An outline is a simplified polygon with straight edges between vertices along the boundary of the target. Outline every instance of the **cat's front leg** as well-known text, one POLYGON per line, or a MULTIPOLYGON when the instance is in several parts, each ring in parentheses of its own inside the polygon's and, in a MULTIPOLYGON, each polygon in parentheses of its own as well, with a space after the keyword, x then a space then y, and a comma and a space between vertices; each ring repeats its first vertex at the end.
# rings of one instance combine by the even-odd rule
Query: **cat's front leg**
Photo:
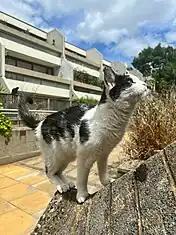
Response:
POLYGON ((78 202, 79 203, 83 203, 89 195, 88 192, 87 186, 90 169, 95 161, 93 159, 89 159, 89 156, 86 157, 85 154, 84 156, 80 156, 78 157, 77 166, 77 193, 76 198, 78 202))
POLYGON ((70 189, 75 188, 75 186, 74 182, 68 180, 67 177, 62 174, 58 177, 66 184, 67 184, 70 189))
POLYGON ((69 191, 70 189, 75 187, 75 186, 73 182, 69 182, 66 178, 62 173, 61 170, 60 170, 56 172, 56 170, 51 167, 52 166, 48 167, 46 166, 45 168, 46 174, 50 181, 56 185, 57 189, 60 193, 63 193, 69 191))
POLYGON ((114 179, 110 178, 108 172, 108 156, 103 156, 97 160, 97 164, 99 176, 100 182, 101 182, 103 186, 105 186, 110 183, 114 181, 114 179))

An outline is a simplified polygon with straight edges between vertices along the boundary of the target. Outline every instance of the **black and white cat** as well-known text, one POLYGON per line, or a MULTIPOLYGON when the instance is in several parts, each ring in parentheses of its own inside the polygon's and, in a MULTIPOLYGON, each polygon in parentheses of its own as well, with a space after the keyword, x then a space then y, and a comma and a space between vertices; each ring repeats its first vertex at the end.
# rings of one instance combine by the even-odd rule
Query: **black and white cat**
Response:
POLYGON ((148 94, 148 89, 146 84, 135 76, 127 73, 123 75, 119 75, 110 68, 105 66, 104 71, 104 87, 100 101, 96 106, 88 105, 79 105, 68 108, 48 116, 43 120, 39 122, 35 119, 34 115, 29 111, 27 103, 22 98, 19 103, 19 113, 25 124, 29 127, 35 129, 35 133, 40 145, 41 150, 43 154, 46 168, 46 174, 51 181, 56 184, 59 192, 62 193, 67 191, 75 185, 71 182, 69 182, 63 174, 64 170, 70 162, 74 161, 77 157, 77 200, 80 204, 85 201, 88 195, 87 184, 89 172, 94 162, 97 162, 99 177, 102 184, 106 185, 111 181, 108 176, 107 165, 108 155, 116 145, 120 142, 122 138, 131 115, 137 103, 148 94))

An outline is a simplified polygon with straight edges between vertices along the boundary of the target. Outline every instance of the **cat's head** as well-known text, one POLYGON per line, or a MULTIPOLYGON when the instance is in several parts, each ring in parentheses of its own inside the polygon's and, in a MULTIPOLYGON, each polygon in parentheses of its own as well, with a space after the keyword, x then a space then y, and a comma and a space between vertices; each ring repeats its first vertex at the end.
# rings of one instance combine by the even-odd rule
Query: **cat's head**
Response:
POLYGON ((131 74, 127 71, 125 74, 121 75, 117 74, 113 69, 109 67, 105 67, 104 70, 104 90, 102 96, 104 96, 100 102, 104 100, 105 103, 105 100, 111 102, 125 101, 134 103, 138 102, 141 98, 146 97, 149 92, 149 90, 146 83, 142 81, 137 77, 136 76, 131 74))

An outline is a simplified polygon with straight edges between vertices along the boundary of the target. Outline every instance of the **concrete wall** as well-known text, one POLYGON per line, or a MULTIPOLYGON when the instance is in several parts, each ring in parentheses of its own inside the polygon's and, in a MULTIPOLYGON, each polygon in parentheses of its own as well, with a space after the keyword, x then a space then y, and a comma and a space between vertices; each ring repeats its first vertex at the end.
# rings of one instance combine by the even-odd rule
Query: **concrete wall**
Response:
POLYGON ((87 59, 92 62, 100 66, 101 66, 103 60, 103 56, 96 48, 92 48, 94 49, 87 50, 86 55, 87 59))
POLYGON ((0 138, 0 165, 5 164, 6 164, 17 161, 27 158, 39 155, 40 153, 34 134, 34 131, 26 127, 18 127, 20 128, 15 128, 12 133, 12 137, 11 140, 8 145, 5 145, 4 140, 4 139, 1 135, 0 138))
POLYGON ((47 38, 47 42, 52 45, 53 45, 59 49, 61 49, 59 50, 63 53, 64 52, 65 44, 65 38, 63 34, 57 29, 55 29, 53 30, 49 32, 48 31, 47 38))
POLYGON ((0 38, 2 43, 5 47, 6 49, 10 51, 15 52, 24 56, 23 60, 24 58, 26 61, 28 57, 37 59, 39 61, 37 62, 43 63, 43 61, 46 62, 51 65, 60 65, 61 59, 62 58, 57 57, 39 50, 34 49, 31 47, 26 46, 21 44, 4 38, 0 38))
POLYGON ((73 68, 70 63, 69 63, 67 59, 63 58, 62 59, 61 66, 59 71, 59 75, 58 76, 64 79, 66 79, 72 81, 73 81, 73 68))
POLYGON ((44 39, 46 38, 46 32, 43 31, 37 28, 33 27, 33 26, 19 20, 13 17, 8 17, 10 16, 2 12, 0 12, 0 19, 6 22, 15 26, 18 26, 19 28, 25 30, 23 31, 27 31, 44 39))

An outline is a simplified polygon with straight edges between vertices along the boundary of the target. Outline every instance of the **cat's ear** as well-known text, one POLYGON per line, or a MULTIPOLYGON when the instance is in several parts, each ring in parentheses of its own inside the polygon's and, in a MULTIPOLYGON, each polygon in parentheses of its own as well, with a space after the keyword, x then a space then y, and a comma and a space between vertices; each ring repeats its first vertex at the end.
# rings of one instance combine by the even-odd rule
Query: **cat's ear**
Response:
POLYGON ((111 68, 107 66, 105 66, 103 70, 104 74, 104 83, 105 87, 109 90, 114 86, 115 82, 116 75, 115 71, 111 68))

